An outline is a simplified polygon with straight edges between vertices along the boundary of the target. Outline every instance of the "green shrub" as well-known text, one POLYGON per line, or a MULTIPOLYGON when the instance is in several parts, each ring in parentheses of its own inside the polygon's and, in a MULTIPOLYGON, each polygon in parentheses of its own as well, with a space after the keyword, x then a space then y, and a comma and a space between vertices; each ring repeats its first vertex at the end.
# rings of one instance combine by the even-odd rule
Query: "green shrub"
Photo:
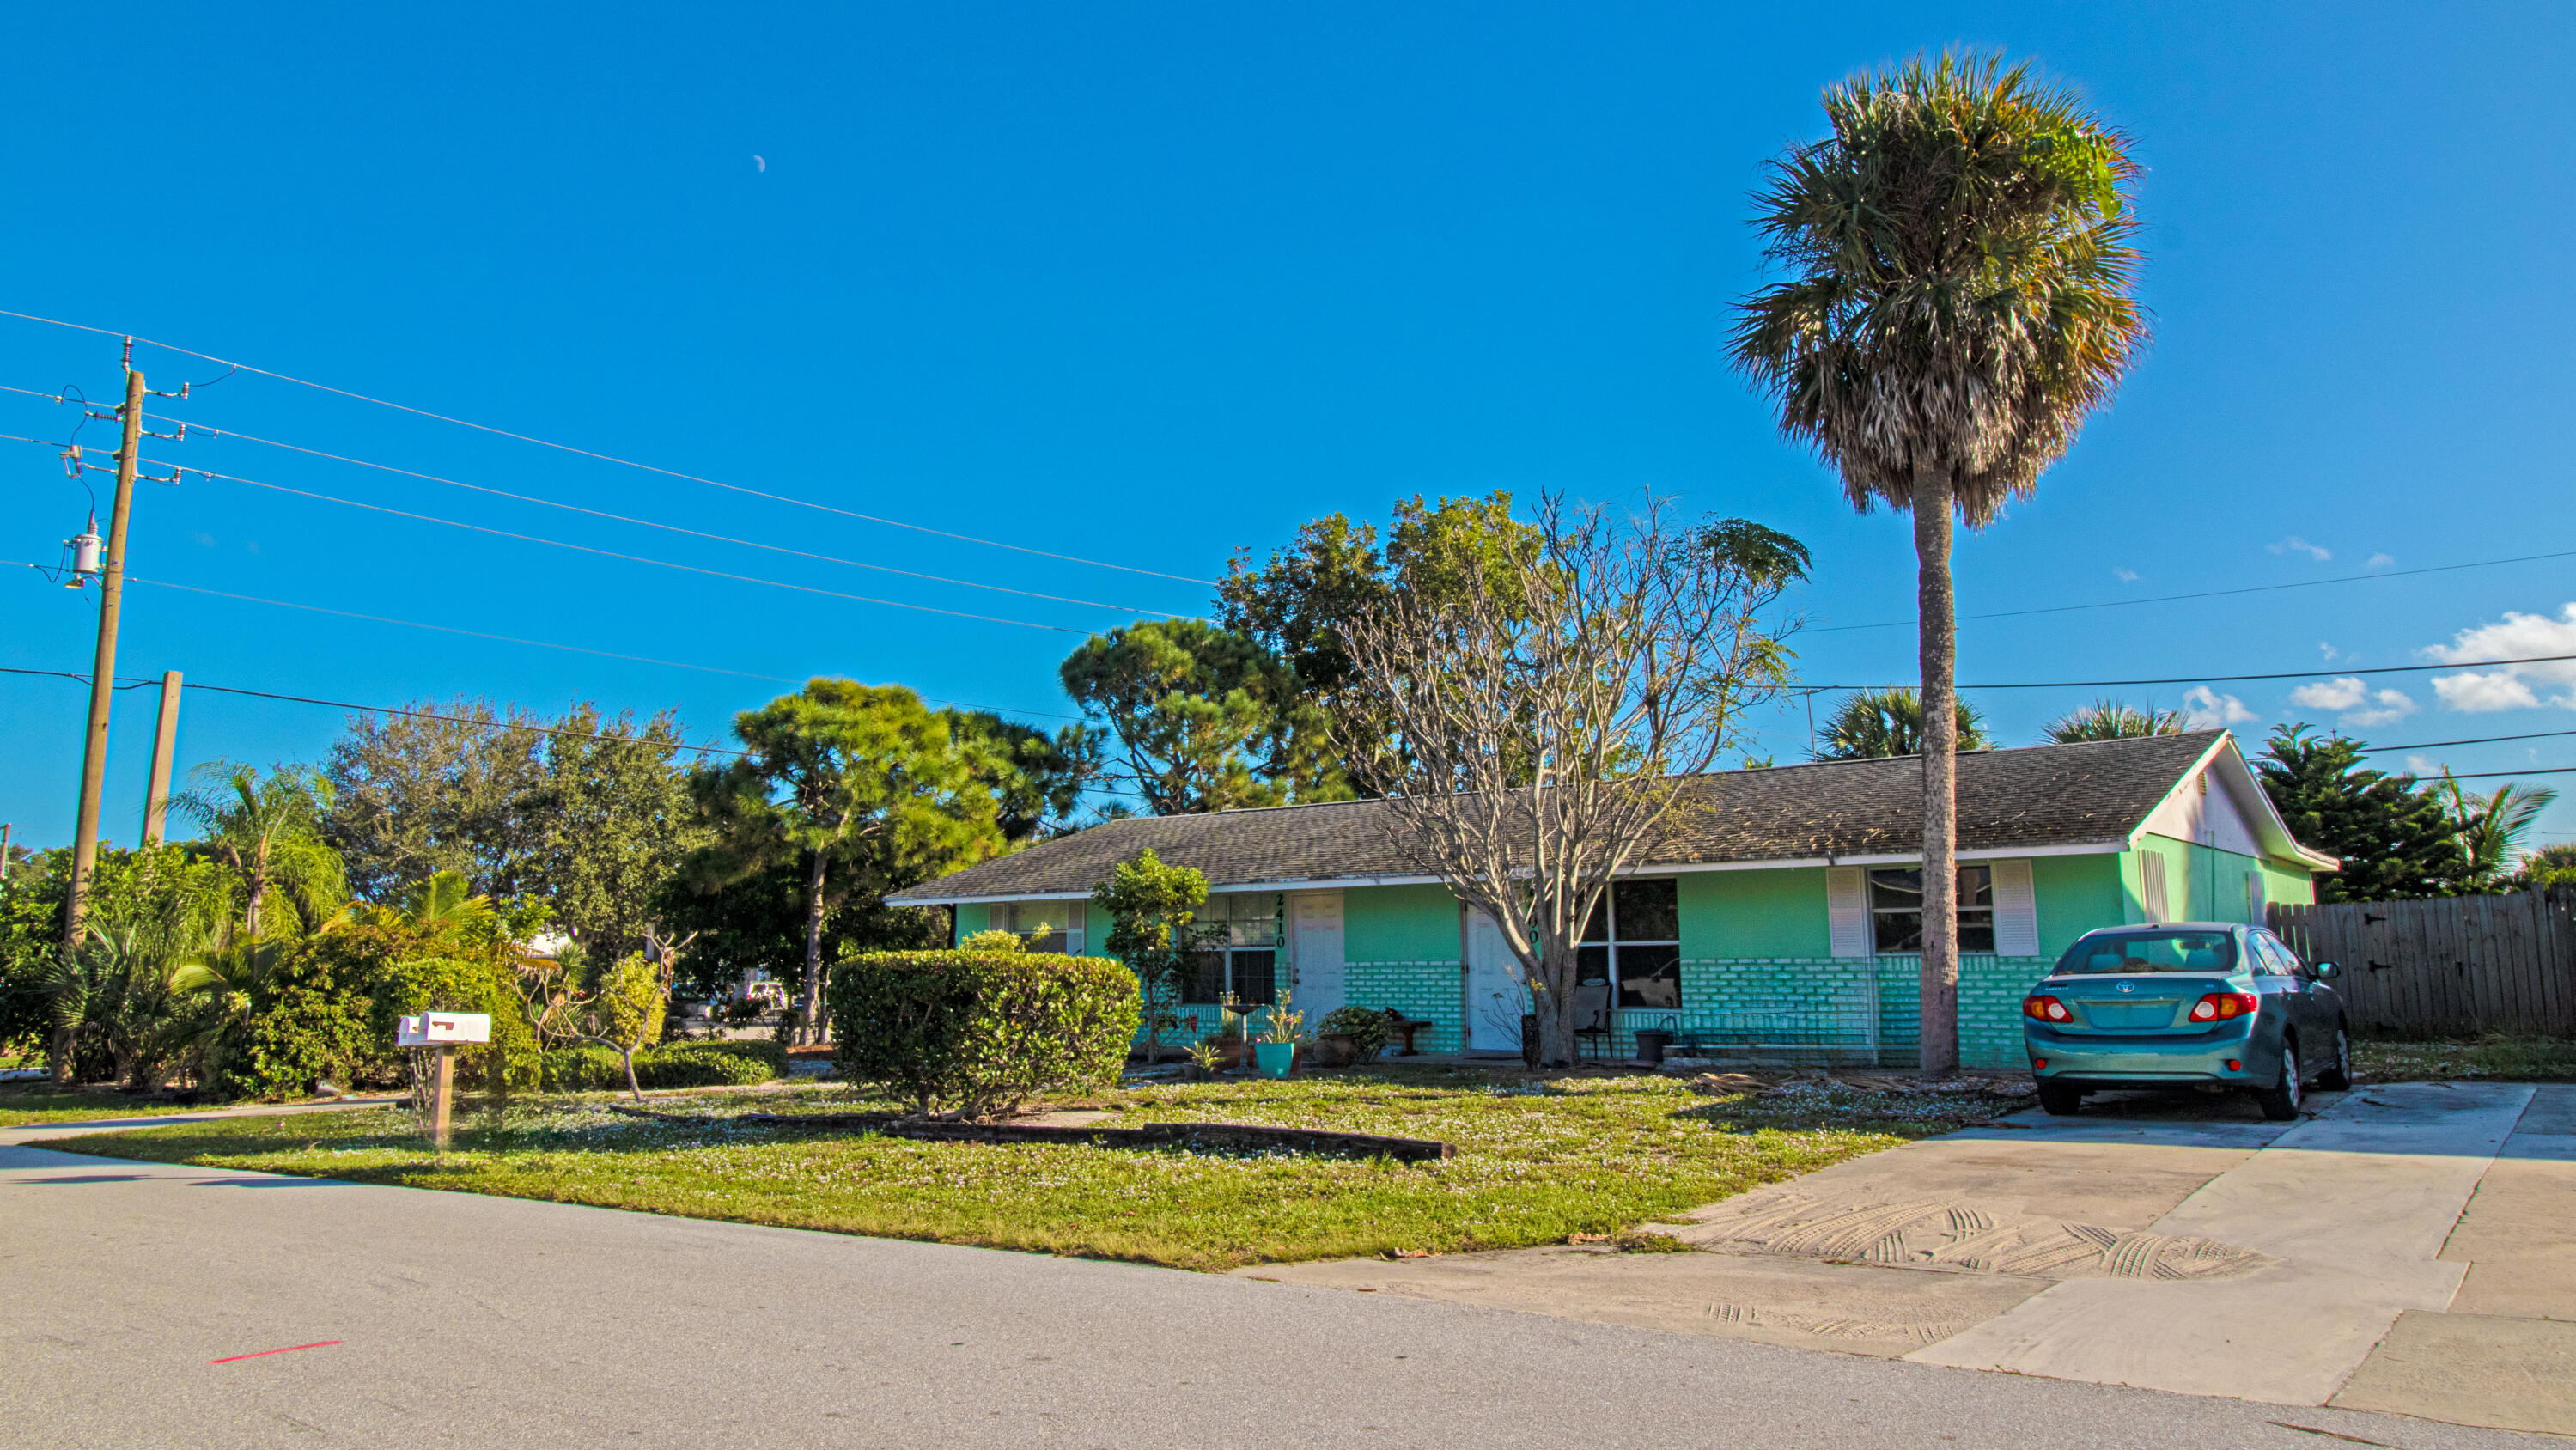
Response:
POLYGON ((491 1044, 460 1048, 456 1056, 461 1075, 487 1089, 495 1085, 495 1067, 506 1075, 501 1079, 512 1092, 535 1087, 539 1081, 539 1043, 525 1013, 509 969, 496 963, 443 957, 422 957, 397 961, 386 969, 372 1001, 371 1022, 380 1048, 392 1050, 396 1019, 431 1011, 489 1014, 491 1018, 491 1044))
POLYGON ((1352 1040, 1361 1062, 1374 1061, 1393 1036, 1389 1020, 1382 1012, 1358 1006, 1344 1006, 1327 1015, 1318 1026, 1318 1032, 1344 1035, 1352 1040))
POLYGON ((861 954, 838 962, 830 976, 828 1003, 841 1073, 852 1080, 879 1083, 928 1113, 942 1110, 977 1118, 1013 1109, 1045 1090, 1102 1086, 1114 1082, 1140 1023, 1139 989, 1135 974, 1112 960, 1023 952, 910 951, 861 954))
MULTIPOLYGON (((641 1087, 659 1089, 764 1083, 787 1075, 785 1050, 772 1043, 753 1041, 672 1043, 641 1049, 635 1055, 636 1079, 641 1087)), ((624 1064, 617 1050, 600 1046, 548 1050, 542 1054, 542 1085, 548 1092, 623 1091, 627 1085, 624 1064)))
POLYGON ((332 959, 298 944, 251 995, 252 1015, 226 1042, 221 1053, 220 1091, 226 1096, 303 1097, 319 1080, 336 1079, 345 1086, 373 1056, 367 1001, 336 975, 332 959))

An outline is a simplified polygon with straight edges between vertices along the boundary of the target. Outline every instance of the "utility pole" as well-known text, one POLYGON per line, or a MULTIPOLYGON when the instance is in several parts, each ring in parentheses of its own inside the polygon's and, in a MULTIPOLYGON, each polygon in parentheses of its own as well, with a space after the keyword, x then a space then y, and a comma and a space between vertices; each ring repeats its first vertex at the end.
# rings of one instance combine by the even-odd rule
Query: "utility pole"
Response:
POLYGON ((140 838, 144 846, 155 846, 164 842, 182 684, 181 671, 165 671, 162 679, 156 722, 156 731, 140 838))
POLYGON ((98 847, 98 832, 111 706, 128 523, 139 460, 146 379, 128 363, 124 404, 119 411, 122 428, 113 506, 101 576, 100 612, 70 880, 65 910, 64 945, 67 951, 78 949, 98 847))

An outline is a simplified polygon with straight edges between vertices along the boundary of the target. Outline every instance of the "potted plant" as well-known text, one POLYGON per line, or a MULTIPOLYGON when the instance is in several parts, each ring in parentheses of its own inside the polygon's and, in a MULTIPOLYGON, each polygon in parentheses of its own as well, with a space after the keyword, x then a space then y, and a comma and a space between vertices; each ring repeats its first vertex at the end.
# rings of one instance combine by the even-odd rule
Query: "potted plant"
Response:
POLYGON ((1376 1060, 1392 1037, 1387 1018, 1381 1013, 1364 1007, 1344 1006, 1329 1014, 1320 1022, 1316 1042, 1315 1059, 1319 1065, 1342 1065, 1353 1062, 1366 1063, 1376 1060))
POLYGON ((1291 1072, 1302 1033, 1304 1014, 1290 1010, 1290 996, 1283 991, 1277 1003, 1271 1008, 1260 1038, 1253 1046, 1257 1074, 1265 1077, 1284 1078, 1291 1072))

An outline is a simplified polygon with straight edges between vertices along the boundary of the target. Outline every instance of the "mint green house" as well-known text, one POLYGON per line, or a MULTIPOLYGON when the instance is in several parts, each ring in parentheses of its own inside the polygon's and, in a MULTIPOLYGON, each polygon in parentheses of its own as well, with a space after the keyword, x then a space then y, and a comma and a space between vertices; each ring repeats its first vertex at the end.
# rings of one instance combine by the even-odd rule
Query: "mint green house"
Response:
MULTIPOLYGON (((1658 1029, 1721 1048, 1805 1048, 1900 1064, 1914 1057, 1920 936, 1919 763, 1909 756, 1693 776, 1684 834, 1616 883, 1581 962, 1599 1008, 1591 1044, 1605 1056, 1629 1056, 1637 1030, 1658 1029)), ((1267 1004, 1286 991, 1311 1020, 1342 1004, 1392 1009, 1421 1022, 1424 1051, 1518 1053, 1521 1001, 1516 965, 1492 926, 1400 851, 1378 803, 1360 801, 1108 822, 889 896, 890 904, 953 906, 954 931, 1043 929, 1057 950, 1094 951, 1106 931, 1085 900, 1116 864, 1145 849, 1204 873, 1212 888, 1184 1012, 1212 1031, 1221 994, 1267 1004)), ((2148 921, 2262 921, 2267 904, 2313 902, 2313 876, 2339 863, 2293 840, 2227 731, 1969 753, 1958 760, 1962 1055, 1971 1066, 2020 1067, 2019 998, 2077 935, 2096 927, 2148 921)))

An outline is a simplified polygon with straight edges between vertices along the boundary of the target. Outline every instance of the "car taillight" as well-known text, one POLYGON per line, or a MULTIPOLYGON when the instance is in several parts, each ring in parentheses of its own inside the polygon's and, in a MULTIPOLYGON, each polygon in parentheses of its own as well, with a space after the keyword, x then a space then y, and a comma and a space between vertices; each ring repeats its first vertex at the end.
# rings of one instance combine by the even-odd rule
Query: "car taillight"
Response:
POLYGON ((2258 996, 2246 993, 2207 993, 2197 1001, 2189 1013, 2189 1021, 2206 1022, 2226 1020, 2255 1013, 2259 1004, 2258 996))
POLYGON ((2072 1020, 2072 1014, 2065 1004, 2052 995, 2029 995, 2022 1006, 2026 1016, 2036 1020, 2059 1022, 2068 1022, 2072 1020))

